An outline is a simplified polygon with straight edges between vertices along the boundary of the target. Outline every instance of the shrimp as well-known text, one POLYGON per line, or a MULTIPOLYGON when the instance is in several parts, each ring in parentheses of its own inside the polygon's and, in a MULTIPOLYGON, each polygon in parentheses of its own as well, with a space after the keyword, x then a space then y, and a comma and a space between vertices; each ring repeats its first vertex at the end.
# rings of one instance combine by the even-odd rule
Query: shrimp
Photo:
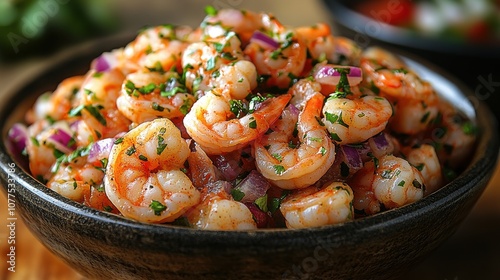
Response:
MULTIPOLYGON (((128 131, 131 122, 119 111, 116 104, 116 100, 120 93, 121 87, 125 78, 119 69, 115 68, 105 72, 97 72, 93 70, 89 71, 78 94, 79 101, 78 106, 73 108, 68 115, 73 116, 81 116, 82 121, 93 130, 92 139, 89 139, 89 142, 96 141, 103 138, 111 138, 119 133, 128 131)), ((82 143, 86 145, 89 143, 82 143)))
POLYGON ((197 143, 190 139, 188 140, 190 151, 187 161, 189 166, 189 176, 194 185, 198 190, 202 190, 209 184, 217 181, 219 176, 217 170, 212 161, 208 156, 201 148, 197 143))
POLYGON ((441 187, 444 182, 442 174, 441 165, 435 150, 433 146, 428 144, 424 144, 417 147, 406 147, 401 151, 405 155, 404 157, 409 163, 417 168, 420 172, 423 178, 426 187, 425 190, 424 195, 427 195, 435 191, 441 187))
POLYGON ((183 122, 189 135, 200 145, 207 154, 212 155, 220 154, 230 152, 244 147, 267 131, 272 123, 278 119, 283 109, 291 98, 290 94, 284 94, 277 97, 273 97, 256 106, 256 110, 240 118, 234 118, 234 114, 231 110, 231 100, 229 94, 226 90, 213 89, 196 101, 191 110, 184 118, 183 122))
POLYGON ((340 36, 333 36, 330 26, 325 23, 319 23, 312 26, 299 27, 294 30, 305 39, 310 56, 317 62, 321 62, 325 61, 337 65, 355 66, 359 65, 362 52, 362 48, 352 40, 348 38, 340 36))
POLYGON ((354 41, 346 37, 339 36, 334 38, 335 50, 334 54, 334 58, 332 58, 332 63, 340 65, 353 65, 355 66, 360 65, 360 61, 362 56, 363 49, 354 41))
POLYGON ((313 186, 303 189, 297 190, 287 196, 282 202, 279 208, 285 219, 287 228, 299 228, 316 227, 346 222, 354 219, 354 210, 352 202, 354 198, 352 190, 346 183, 340 182, 331 182, 320 188, 313 186))
POLYGON ((233 65, 225 65, 220 68, 219 75, 213 79, 213 87, 220 89, 229 93, 231 98, 238 99, 243 99, 248 96, 257 85, 257 72, 254 65, 248 61, 242 60, 237 62, 233 65))
POLYGON ((335 159, 335 147, 324 127, 319 121, 324 97, 317 91, 307 102, 304 108, 298 116, 298 122, 289 106, 284 112, 281 117, 272 128, 272 132, 264 134, 253 143, 256 166, 262 175, 279 187, 285 189, 293 189, 304 188, 313 184, 323 176, 333 163, 335 159), (295 139, 293 134, 296 126, 298 133, 295 139))
POLYGON ((180 72, 182 70, 181 65, 181 58, 184 50, 188 44, 186 40, 192 30, 189 26, 183 26, 161 25, 159 26, 149 27, 141 31, 137 37, 124 48, 123 53, 123 61, 132 62, 137 65, 131 72, 147 69, 151 69, 167 71, 174 69, 180 72))
POLYGON ((319 23, 312 26, 305 26, 294 29, 299 36, 303 37, 307 45, 308 50, 312 58, 317 61, 322 61, 326 60, 332 62, 335 58, 335 38, 331 33, 331 29, 329 25, 325 23, 319 23))
POLYGON ((188 212, 186 216, 190 226, 197 229, 210 230, 249 230, 258 229, 251 212, 247 206, 241 202, 233 200, 227 190, 231 187, 229 183, 224 181, 218 181, 212 183, 206 187, 205 191, 206 193, 201 203, 188 212))
POLYGON ((171 222, 182 215, 189 209, 200 202, 200 193, 193 185, 189 178, 182 170, 185 162, 189 155, 189 148, 185 140, 181 137, 180 132, 171 121, 165 118, 145 122, 132 129, 116 142, 111 151, 106 169, 104 180, 106 194, 123 216, 139 221, 155 223, 171 222))
POLYGON ((46 120, 39 120, 28 127, 28 138, 26 142, 26 150, 29 156, 29 167, 32 175, 40 181, 45 182, 53 176, 52 172, 53 166, 59 158, 73 151, 76 147, 76 132, 72 131, 69 124, 64 120, 50 123, 46 120))
POLYGON ((51 170, 52 166, 56 161, 56 157, 54 154, 54 148, 51 143, 46 141, 52 134, 48 129, 44 129, 47 125, 47 120, 39 120, 28 127, 28 134, 29 138, 26 142, 26 150, 29 156, 29 167, 32 175, 40 181, 45 183, 52 175, 51 170))
POLYGON ((442 102, 440 105, 440 113, 429 130, 427 134, 426 142, 436 147, 436 152, 438 156, 440 163, 448 167, 455 169, 463 168, 464 163, 466 163, 471 151, 472 150, 477 138, 477 127, 475 123, 469 120, 458 112, 452 105, 446 102, 442 102))
POLYGON ((176 72, 161 73, 157 72, 136 72, 128 75, 122 85, 121 92, 116 101, 117 109, 131 121, 137 124, 157 118, 161 117, 170 118, 183 117, 189 110, 195 101, 195 97, 191 94, 183 92, 165 91, 168 84, 176 82, 179 78, 176 72))
POLYGON ((102 188, 101 184, 103 180, 104 175, 103 171, 88 163, 82 165, 77 163, 69 163, 59 166, 53 177, 47 182, 47 187, 51 189, 65 197, 78 202, 83 202, 86 196, 90 194, 90 188, 102 188))
POLYGON ((196 142, 190 140, 190 154, 188 158, 189 171, 189 175, 195 187, 201 191, 201 202, 196 206, 187 212, 184 216, 187 220, 190 226, 198 229, 221 230, 237 230, 256 229, 257 227, 252 214, 246 205, 241 202, 235 201, 230 194, 230 190, 232 189, 232 185, 227 181, 220 180, 220 174, 209 157, 200 147, 196 142))
POLYGON ((394 106, 394 116, 389 123, 390 128, 399 133, 413 135, 426 130, 430 122, 438 115, 438 110, 439 98, 429 82, 423 80, 414 72, 410 70, 404 62, 394 55, 380 48, 374 47, 364 50, 361 61, 361 67, 367 75, 366 83, 371 83, 372 87, 378 88, 380 96, 387 98, 394 106))
POLYGON ((328 98, 323 108, 323 122, 335 141, 340 144, 348 144, 364 142, 373 136, 383 131, 390 119, 393 113, 391 104, 384 97, 372 96, 369 95, 353 99, 337 97, 332 97, 328 98))
POLYGON ((316 82, 312 82, 306 79, 302 79, 298 81, 291 87, 290 92, 292 94, 292 98, 289 103, 296 107, 297 109, 302 110, 309 99, 318 92, 321 92, 322 88, 320 84, 316 82))
POLYGON ((67 198, 84 204, 92 208, 114 213, 119 213, 113 205, 104 192, 103 180, 104 176, 105 161, 95 160, 88 160, 91 158, 88 155, 93 143, 87 147, 77 149, 74 151, 59 158, 52 168, 54 174, 47 183, 47 187, 67 198))
POLYGON ((203 28, 203 34, 211 38, 215 38, 223 35, 230 31, 237 33, 243 44, 247 45, 254 32, 262 28, 264 23, 263 21, 264 15, 250 11, 244 11, 236 9, 221 9, 214 15, 207 15, 204 19, 201 24, 203 28))
POLYGON ((360 170, 347 182, 353 190, 355 199, 353 203, 356 210, 364 211, 367 214, 374 214, 380 212, 382 206, 388 209, 396 208, 420 200, 424 195, 425 187, 424 180, 420 172, 406 160, 392 155, 384 155, 376 160, 365 163, 364 167, 360 170))
POLYGON ((85 76, 73 76, 63 80, 52 93, 48 93, 40 96, 34 104, 32 112, 29 113, 29 122, 34 122, 37 120, 48 118, 53 121, 66 119, 68 117, 68 113, 75 104, 75 97, 83 82, 85 76))
POLYGON ((301 76, 305 67, 307 58, 307 48, 303 38, 295 33, 291 30, 288 31, 281 27, 278 32, 274 33, 274 39, 281 45, 276 49, 262 48, 260 44, 252 41, 245 47, 244 52, 250 59, 255 64, 258 74, 265 79, 265 84, 270 87, 287 88, 293 83, 296 78, 301 76))
POLYGON ((186 87, 193 92, 200 90, 206 91, 214 87, 213 81, 222 76, 219 69, 224 65, 235 64, 243 59, 243 54, 240 47, 241 43, 239 39, 233 31, 225 35, 215 38, 210 38, 204 41, 191 43, 186 48, 182 56, 182 65, 184 72, 186 87))

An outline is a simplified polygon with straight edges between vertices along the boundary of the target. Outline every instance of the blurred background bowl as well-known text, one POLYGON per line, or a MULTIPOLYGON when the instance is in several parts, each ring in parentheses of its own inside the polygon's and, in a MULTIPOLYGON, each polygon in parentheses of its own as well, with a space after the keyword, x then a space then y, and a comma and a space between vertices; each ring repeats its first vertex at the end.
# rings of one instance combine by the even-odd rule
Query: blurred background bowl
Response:
MULTIPOLYGON (((422 0, 418 1, 402 0, 323 0, 324 5, 330 10, 335 28, 338 34, 352 39, 361 46, 377 45, 385 47, 394 47, 411 52, 445 69, 458 78, 468 86, 476 99, 487 102, 491 108, 500 103, 500 1, 492 0, 422 0), (470 8, 475 5, 482 5, 487 8, 470 8)), ((500 118, 500 110, 494 110, 496 117, 500 118)))

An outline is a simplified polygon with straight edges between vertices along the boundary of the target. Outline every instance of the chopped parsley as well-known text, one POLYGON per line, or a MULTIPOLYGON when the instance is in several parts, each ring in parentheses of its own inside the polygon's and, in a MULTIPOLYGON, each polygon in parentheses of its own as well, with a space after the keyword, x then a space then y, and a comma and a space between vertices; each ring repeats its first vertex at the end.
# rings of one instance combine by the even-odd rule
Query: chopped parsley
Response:
POLYGON ((72 108, 68 114, 70 117, 81 116, 81 114, 82 110, 86 110, 89 113, 100 123, 105 126, 107 125, 107 121, 106 120, 100 112, 100 110, 104 108, 102 105, 96 104, 98 105, 80 105, 74 108, 72 108))
POLYGON ((286 170, 284 166, 280 165, 274 165, 273 167, 276 174, 278 175, 282 175, 285 171, 286 170))
POLYGON ((256 129, 257 127, 257 122, 254 117, 251 117, 250 119, 249 128, 256 129))
POLYGON ((160 202, 156 200, 152 200, 151 204, 148 206, 155 212, 153 213, 157 216, 160 216, 162 212, 166 210, 168 208, 160 202))
POLYGON ((165 108, 157 103, 158 102, 153 102, 152 105, 152 109, 157 111, 162 112, 166 109, 165 108))
POLYGON ((330 133, 330 138, 334 140, 334 141, 341 142, 342 140, 338 135, 337 133, 330 133))
POLYGON ((88 155, 93 144, 94 143, 90 143, 89 145, 85 147, 81 147, 72 152, 68 154, 63 154, 58 157, 57 158, 55 163, 52 167, 51 172, 53 173, 57 172, 61 164, 74 162, 77 158, 86 156, 88 155))
POLYGON ((209 16, 216 16, 218 12, 218 10, 214 7, 210 5, 207 5, 204 10, 205 10, 205 13, 209 16))
POLYGON ((268 210, 272 213, 279 209, 282 202, 291 192, 290 190, 283 190, 281 195, 280 197, 272 198, 269 205, 268 210))
POLYGON ((331 122, 333 124, 337 123, 347 128, 350 126, 344 122, 342 118, 342 111, 339 115, 330 113, 329 112, 325 112, 325 116, 327 121, 331 122))
POLYGON ((268 212, 268 207, 267 203, 268 199, 268 195, 266 193, 264 196, 257 198, 254 202, 257 207, 264 212, 268 212))
POLYGON ((231 194, 234 200, 237 201, 241 201, 245 195, 245 193, 240 190, 236 188, 234 188, 231 190, 231 194))
POLYGON ((130 156, 134 154, 136 151, 136 149, 134 145, 132 145, 128 150, 127 148, 126 155, 130 156))

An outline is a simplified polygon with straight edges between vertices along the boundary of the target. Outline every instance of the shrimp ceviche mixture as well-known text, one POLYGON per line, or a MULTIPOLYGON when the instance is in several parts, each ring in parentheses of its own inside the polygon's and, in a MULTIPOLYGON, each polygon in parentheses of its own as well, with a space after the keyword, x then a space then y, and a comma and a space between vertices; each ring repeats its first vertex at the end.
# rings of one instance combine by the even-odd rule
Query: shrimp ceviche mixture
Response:
POLYGON ((295 28, 283 25, 272 14, 232 9, 217 10, 208 5, 206 16, 198 27, 164 25, 144 28, 135 39, 123 47, 104 53, 93 60, 86 75, 67 77, 52 92, 41 95, 26 116, 26 122, 12 126, 10 136, 29 161, 30 173, 49 188, 65 197, 91 207, 142 222, 176 225, 209 230, 248 230, 260 228, 308 228, 347 222, 415 202, 438 189, 454 178, 467 162, 476 138, 476 126, 437 94, 430 83, 422 79, 398 56, 378 47, 362 48, 349 38, 332 36, 329 25, 323 23, 295 28))

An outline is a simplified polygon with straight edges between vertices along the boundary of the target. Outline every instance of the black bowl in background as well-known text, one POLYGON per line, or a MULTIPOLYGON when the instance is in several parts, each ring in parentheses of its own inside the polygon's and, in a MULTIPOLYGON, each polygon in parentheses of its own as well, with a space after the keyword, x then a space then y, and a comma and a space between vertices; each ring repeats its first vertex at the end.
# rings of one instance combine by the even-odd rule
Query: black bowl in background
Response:
POLYGON ((119 216, 94 210, 65 198, 47 188, 29 175, 6 149, 6 133, 13 123, 20 121, 37 96, 46 90, 53 90, 63 78, 77 74, 83 74, 92 60, 102 52, 124 45, 130 38, 101 40, 67 52, 51 64, 46 70, 8 94, 0 107, 0 126, 2 134, 0 145, 0 177, 5 193, 14 190, 16 209, 32 233, 51 251, 83 275, 92 279, 299 279, 310 277, 316 279, 396 279, 436 248, 455 232, 480 196, 492 175, 499 150, 498 128, 490 112, 482 102, 470 102, 470 91, 435 67, 407 58, 411 66, 436 85, 437 89, 447 93, 446 97, 478 123, 480 134, 477 149, 465 171, 456 179, 441 189, 417 202, 403 207, 344 224, 297 230, 282 229, 232 232, 216 231, 203 231, 180 227, 139 223, 119 216))
MULTIPOLYGON (((422 34, 414 31, 399 27, 393 26, 366 16, 358 12, 355 8, 358 4, 369 0, 322 0, 324 6, 330 11, 335 29, 338 34, 352 39, 362 47, 374 45, 407 51, 425 59, 445 70, 463 82, 477 99, 486 102, 492 110, 500 101, 500 45, 495 44, 472 43, 452 41, 445 38, 422 34)), ((493 110, 496 117, 500 120, 500 110, 493 110)), ((389 12, 376 10, 375 13, 389 12)))

